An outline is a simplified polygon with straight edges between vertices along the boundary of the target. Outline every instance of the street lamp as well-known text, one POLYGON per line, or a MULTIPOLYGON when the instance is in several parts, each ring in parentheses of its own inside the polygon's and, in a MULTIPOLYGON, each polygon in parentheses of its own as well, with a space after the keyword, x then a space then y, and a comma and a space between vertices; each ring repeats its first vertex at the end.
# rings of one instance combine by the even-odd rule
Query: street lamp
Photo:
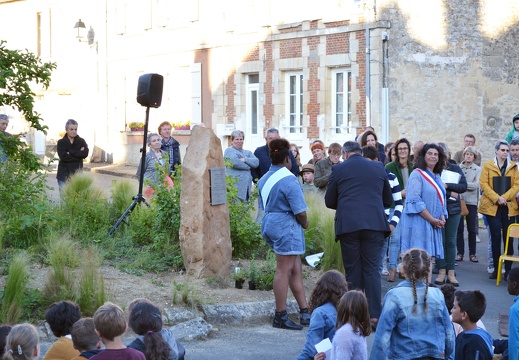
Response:
MULTIPOLYGON (((83 30, 80 29, 86 29, 85 23, 80 19, 75 23, 75 24, 74 28, 77 29, 77 38, 79 42, 83 42, 83 35, 82 37, 83 30)), ((95 32, 91 25, 87 33, 87 38, 86 42, 90 45, 94 44, 95 32)))

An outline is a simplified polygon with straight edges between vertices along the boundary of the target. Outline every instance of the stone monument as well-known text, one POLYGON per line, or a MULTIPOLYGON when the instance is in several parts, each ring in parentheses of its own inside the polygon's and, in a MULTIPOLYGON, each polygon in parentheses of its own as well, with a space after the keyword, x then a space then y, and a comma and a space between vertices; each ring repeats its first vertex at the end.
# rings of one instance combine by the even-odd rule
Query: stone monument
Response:
POLYGON ((198 278, 210 276, 228 276, 229 272, 232 253, 232 247, 230 239, 230 227, 229 212, 227 203, 218 205, 211 205, 211 179, 210 168, 224 167, 223 153, 220 140, 211 129, 200 126, 195 126, 192 131, 190 140, 182 166, 182 188, 180 200, 181 217, 180 232, 180 245, 187 273, 198 278))

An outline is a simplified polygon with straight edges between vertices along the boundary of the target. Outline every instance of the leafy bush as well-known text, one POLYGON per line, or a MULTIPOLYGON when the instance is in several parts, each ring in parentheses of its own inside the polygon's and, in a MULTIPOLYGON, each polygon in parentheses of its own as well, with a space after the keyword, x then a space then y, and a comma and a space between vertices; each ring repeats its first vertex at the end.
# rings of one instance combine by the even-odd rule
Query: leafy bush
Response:
POLYGON ((266 259, 261 266, 257 278, 257 288, 260 290, 273 290, 273 283, 276 272, 277 265, 275 253, 270 249, 267 253, 266 259))
MULTIPOLYGON (((0 164, 0 217, 4 228, 0 233, 0 243, 19 248, 26 248, 41 240, 48 221, 46 203, 42 200, 45 195, 45 167, 39 161, 38 157, 16 137, 7 137, 0 133, 0 146, 7 157, 7 161, 0 164)), ((45 133, 47 127, 39 123, 42 119, 39 114, 34 111, 35 94, 30 87, 36 85, 40 88, 47 89, 50 83, 50 74, 56 67, 56 63, 45 63, 36 55, 26 50, 11 50, 6 47, 4 40, 0 40, 0 68, 2 72, 0 79, 0 106, 12 108, 20 112, 23 118, 29 122, 30 126, 45 133)))
POLYGON ((20 319, 23 309, 23 303, 24 301, 30 274, 29 269, 29 257, 26 252, 20 252, 13 257, 9 270, 3 294, 1 310, 3 322, 9 324, 16 324, 20 319))
POLYGON ((40 164, 37 157, 30 148, 22 148, 17 139, 13 138, 5 138, 1 132, 0 137, 8 143, 13 143, 13 147, 19 146, 18 152, 11 154, 6 162, 0 165, 0 217, 4 227, 0 231, 0 245, 22 249, 26 249, 41 242, 45 236, 48 225, 52 223, 52 218, 50 214, 51 207, 49 203, 45 192, 46 188, 45 167, 40 164))
MULTIPOLYGON (((124 271, 137 274, 147 271, 159 272, 164 271, 172 267, 177 270, 183 269, 183 260, 179 243, 180 213, 181 167, 177 167, 174 177, 174 187, 163 186, 168 168, 159 166, 159 183, 151 186, 153 190, 153 196, 150 202, 150 208, 142 204, 134 208, 131 214, 125 221, 126 226, 121 226, 115 236, 100 243, 107 259, 117 260, 119 268, 124 271)), ((121 198, 126 197, 125 190, 118 188, 113 194, 121 198)), ((121 200, 119 211, 121 215, 126 208, 121 204, 125 201, 121 200)))
POLYGON ((227 198, 230 220, 230 232, 234 258, 250 258, 253 253, 261 253, 260 249, 266 250, 266 245, 262 238, 260 230, 260 224, 256 222, 252 215, 255 209, 254 204, 258 197, 257 188, 254 189, 248 202, 243 202, 238 199, 238 192, 235 184, 237 180, 234 176, 226 176, 227 198))
POLYGON ((153 213, 153 221, 152 230, 154 238, 152 245, 157 251, 168 250, 173 242, 179 244, 180 214, 181 173, 181 167, 177 166, 175 174, 173 178, 174 186, 167 186, 166 179, 168 172, 169 161, 165 161, 166 165, 160 169, 159 183, 152 185, 154 195, 151 202, 153 213))

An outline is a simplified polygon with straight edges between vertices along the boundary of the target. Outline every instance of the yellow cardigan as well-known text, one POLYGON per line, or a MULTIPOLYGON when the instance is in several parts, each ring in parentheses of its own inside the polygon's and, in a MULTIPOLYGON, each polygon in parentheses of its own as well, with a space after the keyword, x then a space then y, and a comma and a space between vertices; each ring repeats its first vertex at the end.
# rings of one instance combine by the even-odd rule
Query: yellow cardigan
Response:
MULTIPOLYGON (((480 178, 480 188, 482 192, 478 209, 478 212, 485 215, 495 216, 498 209, 497 201, 499 196, 493 189, 493 177, 502 175, 496 163, 495 159, 492 159, 484 163, 480 178)), ((502 197, 506 199, 507 203, 509 216, 514 216, 519 215, 519 207, 517 203, 516 196, 519 191, 519 173, 517 164, 515 162, 508 160, 508 166, 505 172, 505 176, 511 176, 511 187, 502 197)))

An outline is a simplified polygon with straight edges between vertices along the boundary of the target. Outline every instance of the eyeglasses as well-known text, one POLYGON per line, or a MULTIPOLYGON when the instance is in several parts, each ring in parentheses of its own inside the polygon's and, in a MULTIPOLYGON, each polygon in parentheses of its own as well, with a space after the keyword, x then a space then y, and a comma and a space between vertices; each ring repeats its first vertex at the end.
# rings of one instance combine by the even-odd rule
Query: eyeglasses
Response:
POLYGON ((407 151, 410 149, 406 147, 404 148, 397 148, 398 151, 407 151))
POLYGON ((505 152, 509 152, 509 149, 499 149, 500 151, 505 152))
POLYGON ((328 156, 340 157, 342 155, 340 154, 336 154, 332 153, 328 156))

